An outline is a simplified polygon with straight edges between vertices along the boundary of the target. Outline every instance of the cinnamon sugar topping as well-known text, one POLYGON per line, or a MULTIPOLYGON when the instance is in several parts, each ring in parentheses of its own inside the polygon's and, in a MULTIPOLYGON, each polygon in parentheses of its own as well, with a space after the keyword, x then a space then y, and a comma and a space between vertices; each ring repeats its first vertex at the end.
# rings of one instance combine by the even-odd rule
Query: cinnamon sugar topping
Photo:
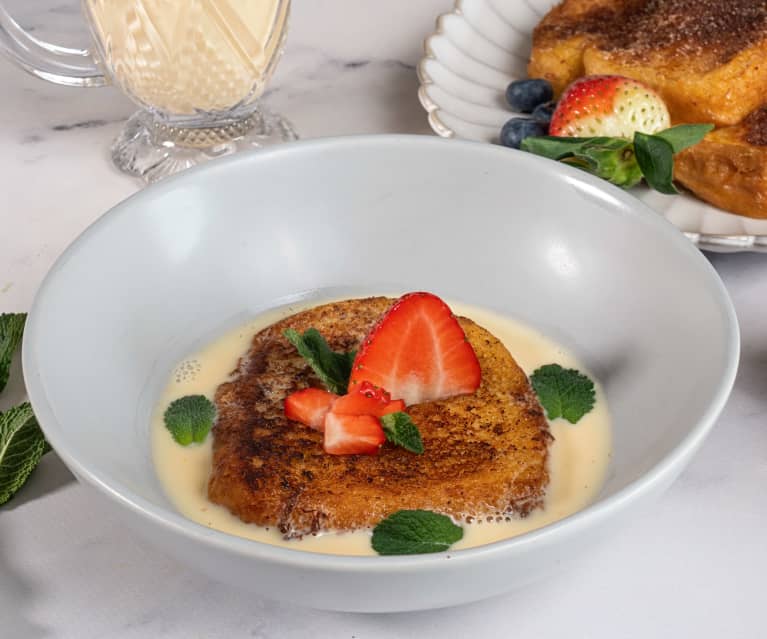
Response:
POLYGON ((599 36, 598 46, 605 51, 623 50, 639 56, 660 49, 674 48, 677 54, 712 56, 723 65, 744 49, 767 37, 767 0, 624 0, 609 7, 603 6, 554 24, 543 25, 535 36, 566 38, 581 34, 599 36))
POLYGON ((743 123, 746 128, 746 141, 751 144, 757 146, 767 146, 767 106, 764 106, 750 113, 745 119, 743 123))

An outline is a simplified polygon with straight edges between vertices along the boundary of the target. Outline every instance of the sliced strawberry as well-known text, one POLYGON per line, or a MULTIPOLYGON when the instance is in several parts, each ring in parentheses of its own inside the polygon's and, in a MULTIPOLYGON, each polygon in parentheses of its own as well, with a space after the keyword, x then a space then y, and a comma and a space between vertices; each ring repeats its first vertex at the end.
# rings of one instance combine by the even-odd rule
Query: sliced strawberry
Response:
POLYGON ((375 399, 382 402, 387 403, 391 400, 391 394, 384 388, 377 386, 368 381, 363 381, 356 386, 356 392, 368 398, 375 399))
POLYGON ((342 415, 369 415, 379 417, 389 413, 405 410, 405 403, 401 400, 391 400, 391 396, 387 391, 368 382, 364 381, 355 386, 353 392, 338 398, 332 405, 330 410, 335 414, 342 415))
POLYGON ((401 399, 396 399, 398 400, 393 400, 387 405, 379 416, 379 417, 388 414, 398 412, 406 412, 406 405, 405 401, 401 399))
POLYGON ((325 452, 336 455, 359 454, 376 454, 385 441, 385 435, 378 418, 370 415, 339 415, 329 411, 325 419, 324 444, 325 452))
POLYGON ((670 127, 670 117, 666 106, 662 99, 653 89, 642 83, 622 76, 611 75, 585 76, 572 83, 562 95, 552 116, 549 128, 549 135, 564 137, 581 137, 608 136, 632 139, 636 131, 652 134, 670 127))
POLYGON ((288 419, 294 420, 317 430, 323 431, 325 418, 331 406, 338 396, 332 393, 317 388, 308 388, 294 392, 285 399, 284 406, 285 414, 288 419))
POLYGON ((388 390, 393 397, 402 399, 409 405, 473 392, 479 387, 481 376, 479 362, 461 327, 448 306, 434 294, 420 292, 407 294, 398 300, 374 327, 364 340, 353 364, 349 388, 353 393, 357 385, 366 381, 388 390))

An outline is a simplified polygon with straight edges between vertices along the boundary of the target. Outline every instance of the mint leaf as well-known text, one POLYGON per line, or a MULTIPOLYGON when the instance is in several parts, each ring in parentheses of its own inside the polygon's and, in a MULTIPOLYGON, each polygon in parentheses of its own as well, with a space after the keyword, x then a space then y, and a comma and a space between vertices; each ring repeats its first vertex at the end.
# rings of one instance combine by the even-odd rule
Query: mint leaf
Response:
POLYGON ((673 195, 679 193, 673 183, 673 145, 659 136, 636 132, 634 138, 634 146, 637 162, 649 186, 662 193, 673 195))
POLYGON ((38 463, 46 449, 46 442, 33 413, 29 403, 24 403, 0 414, 0 505, 7 502, 25 482, 38 463))
POLYGON ((682 124, 654 134, 654 135, 663 139, 670 144, 675 154, 698 143, 711 131, 715 128, 713 124, 682 124))
POLYGON ((176 442, 184 446, 194 443, 203 443, 213 424, 216 413, 215 405, 203 395, 189 395, 173 401, 164 413, 164 423, 176 442))
POLYGON ((561 137, 549 136, 532 136, 524 139, 521 144, 522 151, 523 150, 555 160, 560 160, 580 152, 590 144, 599 144, 610 139, 606 137, 594 138, 561 137))
POLYGON ((341 395, 346 394, 356 352, 340 353, 332 351, 327 343, 317 329, 311 327, 301 335, 293 329, 284 330, 284 335, 296 348, 298 352, 308 363, 329 391, 341 395))
POLYGON ((403 412, 396 412, 382 416, 380 420, 387 440, 392 443, 416 454, 422 454, 424 450, 422 439, 418 428, 412 421, 409 414, 403 412))
POLYGON ((593 382, 586 376, 574 369, 565 369, 557 364, 549 364, 539 368, 531 375, 530 380, 542 406, 546 411, 548 419, 562 417, 575 425, 585 414, 591 411, 595 403, 595 391, 593 382))
POLYGON ((4 389, 8 381, 11 363, 13 356, 21 341, 23 333, 26 317, 26 313, 22 313, 14 314, 0 314, 0 392, 4 389))
POLYGON ((394 513, 383 520, 374 528, 372 538, 372 547, 379 555, 397 555, 431 553, 444 551, 463 537, 463 530, 448 517, 444 515, 425 510, 401 510, 394 513))

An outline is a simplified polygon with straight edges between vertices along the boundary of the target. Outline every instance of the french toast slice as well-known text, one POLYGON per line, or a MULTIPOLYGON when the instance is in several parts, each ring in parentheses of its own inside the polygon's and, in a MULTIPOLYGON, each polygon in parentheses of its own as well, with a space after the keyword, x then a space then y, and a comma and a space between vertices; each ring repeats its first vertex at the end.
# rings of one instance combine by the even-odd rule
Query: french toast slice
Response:
POLYGON ((565 87, 580 76, 596 74, 617 74, 643 81, 655 89, 667 104, 673 123, 712 123, 718 126, 735 125, 764 102, 764 90, 767 84, 767 0, 564 0, 547 14, 534 30, 532 51, 528 71, 529 76, 546 78, 551 82, 558 96, 565 87))
POLYGON ((740 124, 715 130, 707 135, 702 142, 676 155, 674 172, 676 180, 701 198, 723 209, 753 218, 767 218, 767 106, 763 106, 753 112, 740 124))
POLYGON ((501 342, 469 319, 458 319, 481 364, 482 382, 475 393, 408 407, 408 412, 421 431, 425 452, 419 456, 388 444, 376 455, 331 455, 323 452, 322 433, 286 419, 282 404, 289 393, 321 383, 283 335, 286 327, 301 331, 316 327, 335 351, 354 350, 394 300, 381 297, 333 303, 313 308, 284 319, 258 333, 231 380, 219 386, 215 396, 218 414, 213 430, 213 464, 208 486, 208 497, 246 522, 277 528, 287 538, 328 530, 350 530, 370 527, 399 509, 431 509, 464 520, 524 516, 541 505, 549 478, 547 464, 550 436, 547 421, 527 378, 501 342))

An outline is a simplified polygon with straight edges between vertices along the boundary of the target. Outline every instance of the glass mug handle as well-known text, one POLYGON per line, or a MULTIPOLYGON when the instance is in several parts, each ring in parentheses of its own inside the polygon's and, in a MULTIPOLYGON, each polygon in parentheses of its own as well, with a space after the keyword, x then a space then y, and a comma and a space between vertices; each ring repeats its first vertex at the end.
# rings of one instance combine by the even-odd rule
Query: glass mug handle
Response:
POLYGON ((20 26, 7 12, 4 6, 0 3, 0 52, 24 70, 40 78, 62 85, 86 87, 98 87, 106 85, 110 82, 98 66, 93 55, 89 50, 65 48, 39 40, 23 30, 20 26))

